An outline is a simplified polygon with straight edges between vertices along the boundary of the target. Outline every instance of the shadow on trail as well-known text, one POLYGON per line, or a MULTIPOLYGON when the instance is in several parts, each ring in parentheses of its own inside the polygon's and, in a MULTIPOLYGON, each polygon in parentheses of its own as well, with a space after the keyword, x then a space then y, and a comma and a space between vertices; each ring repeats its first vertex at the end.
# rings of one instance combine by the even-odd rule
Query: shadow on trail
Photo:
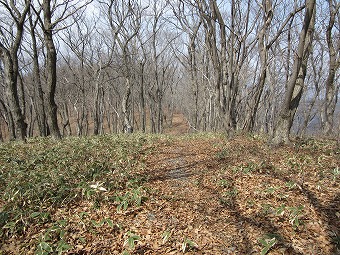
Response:
MULTIPOLYGON (((221 160, 215 157, 203 158, 196 158, 199 154, 183 151, 186 147, 182 147, 177 150, 170 152, 157 152, 158 155, 166 155, 168 157, 153 161, 153 164, 161 166, 149 172, 145 173, 149 182, 172 180, 183 181, 191 177, 202 177, 205 173, 211 169, 215 170, 227 165, 235 165, 236 160, 227 156, 221 160)), ((242 235, 242 242, 237 244, 237 252, 244 254, 253 254, 255 249, 249 232, 249 228, 253 228, 259 230, 263 235, 271 233, 279 236, 278 242, 274 247, 284 249, 287 254, 299 255, 304 254, 292 245, 292 240, 279 227, 275 226, 265 214, 259 213, 248 216, 244 215, 242 209, 238 203, 237 196, 230 198, 228 203, 221 203, 222 207, 216 208, 216 222, 220 219, 218 214, 225 210, 233 218, 229 221, 237 226, 239 235, 242 235)), ((317 212, 319 218, 325 224, 327 231, 327 237, 333 240, 331 251, 328 255, 335 254, 339 254, 340 248, 340 222, 338 213, 340 212, 340 191, 329 203, 324 204, 319 200, 314 192, 292 177, 275 172, 274 169, 267 165, 260 165, 262 166, 251 174, 257 176, 264 176, 272 178, 284 183, 293 182, 298 184, 300 188, 295 190, 294 193, 304 196, 317 212)), ((201 187, 209 194, 212 194, 218 201, 224 201, 221 195, 214 187, 208 186, 201 187)), ((256 153, 255 157, 263 162, 270 162, 270 157, 258 150, 254 150, 256 153)), ((227 180, 231 180, 230 189, 234 189, 237 176, 230 175, 227 180)), ((230 246, 235 244, 224 244, 223 250, 227 250, 230 246)), ((207 212, 199 212, 204 216, 207 212)))
POLYGON ((197 154, 185 153, 176 153, 177 157, 170 157, 162 160, 163 164, 159 163, 161 167, 157 168, 151 172, 146 173, 147 178, 149 182, 182 179, 200 175, 202 174, 202 171, 206 170, 212 166, 217 164, 215 159, 204 159, 187 162, 186 157, 197 156, 197 154))
MULTIPOLYGON (((265 234, 274 234, 280 237, 278 247, 285 248, 287 253, 293 255, 303 255, 288 244, 289 242, 276 226, 275 226, 263 215, 251 215, 255 217, 247 217, 242 215, 242 211, 235 197, 227 202, 229 203, 223 203, 223 207, 222 210, 227 210, 232 217, 235 225, 241 226, 245 226, 241 228, 239 226, 239 233, 242 233, 243 240, 242 245, 238 245, 237 251, 243 254, 254 254, 254 247, 252 244, 251 239, 248 233, 247 229, 247 225, 258 229, 265 234)), ((204 189, 219 196, 220 202, 223 198, 213 188, 205 186, 204 189)), ((235 182, 231 182, 230 189, 235 189, 235 182)))
POLYGON ((315 209, 319 214, 321 218, 326 225, 329 234, 333 234, 333 236, 330 235, 329 237, 332 241, 333 245, 331 254, 340 254, 340 221, 339 217, 340 209, 340 192, 338 192, 334 198, 327 205, 323 205, 317 198, 316 195, 303 184, 295 180, 284 177, 277 174, 272 174, 275 178, 285 182, 294 182, 298 184, 300 188, 299 192, 307 198, 309 202, 315 209))

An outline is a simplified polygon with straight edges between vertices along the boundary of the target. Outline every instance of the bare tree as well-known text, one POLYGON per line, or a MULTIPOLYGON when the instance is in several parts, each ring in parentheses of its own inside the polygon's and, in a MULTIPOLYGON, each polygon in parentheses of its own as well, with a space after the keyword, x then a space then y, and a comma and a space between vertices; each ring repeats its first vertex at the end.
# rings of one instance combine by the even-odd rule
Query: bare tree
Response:
POLYGON ((10 132, 11 136, 11 139, 26 140, 27 124, 25 121, 25 117, 21 108, 19 99, 18 88, 19 67, 18 58, 18 51, 20 47, 24 31, 24 25, 30 6, 31 1, 25 1, 23 6, 17 6, 15 1, 11 0, 12 1, 0 1, 1 6, 7 11, 6 17, 2 17, 3 19, 10 20, 10 26, 15 26, 15 30, 7 29, 4 27, 0 27, 0 57, 4 65, 4 76, 6 87, 6 93, 9 105, 10 113, 13 118, 13 124, 16 127, 10 128, 16 132, 10 132))
POLYGON ((94 34, 95 20, 91 20, 89 21, 84 18, 81 18, 75 21, 75 26, 63 30, 63 34, 60 38, 67 46, 69 50, 65 52, 61 52, 61 56, 63 59, 66 66, 64 73, 64 77, 69 77, 63 80, 65 89, 66 90, 73 108, 76 120, 76 134, 80 136, 88 134, 88 113, 90 110, 91 100, 87 99, 92 97, 91 88, 90 88, 93 83, 91 79, 92 74, 95 73, 94 68, 95 70, 94 62, 99 62, 93 57, 97 50, 92 47, 92 41, 96 40, 96 36, 94 34))
POLYGON ((24 25, 30 6, 30 1, 25 1, 24 5, 20 7, 16 6, 15 1, 0 1, 1 6, 6 9, 8 13, 7 18, 11 17, 12 21, 11 28, 7 30, 3 27, 0 28, 1 39, 0 44, 0 57, 4 64, 4 73, 7 97, 9 101, 9 105, 14 122, 16 132, 12 133, 12 139, 26 140, 27 125, 23 111, 20 106, 18 91, 19 63, 18 62, 18 52, 21 42, 24 30, 24 25), (15 30, 14 34, 11 35, 6 32, 15 30))
POLYGON ((29 30, 31 38, 31 44, 32 48, 27 52, 33 56, 31 56, 33 63, 32 77, 32 81, 34 88, 34 100, 35 112, 36 112, 39 131, 41 136, 47 136, 49 132, 45 107, 44 91, 43 91, 41 79, 41 69, 39 64, 38 41, 36 32, 38 21, 37 17, 34 21, 32 12, 30 9, 29 16, 29 30))
POLYGON ((340 59, 339 26, 339 16, 340 2, 335 0, 328 0, 329 17, 329 21, 326 32, 326 39, 328 48, 329 58, 329 66, 327 79, 326 81, 325 100, 323 108, 322 120, 323 122, 323 131, 326 135, 330 135, 332 132, 334 121, 334 116, 335 108, 337 103, 339 90, 340 86, 339 83, 335 83, 335 79, 337 70, 339 69, 340 59), (337 35, 333 39, 333 30, 336 20, 338 28, 337 35))
POLYGON ((54 34, 60 30, 71 25, 66 23, 67 19, 72 16, 80 15, 79 11, 88 5, 91 1, 80 2, 72 0, 64 1, 60 3, 55 1, 48 0, 44 0, 41 4, 39 3, 37 7, 33 7, 36 14, 39 20, 41 28, 43 32, 44 42, 46 53, 46 60, 45 65, 47 89, 47 97, 45 101, 47 105, 48 112, 47 117, 50 134, 56 139, 60 139, 61 135, 58 123, 58 118, 57 105, 55 99, 57 84, 57 52, 54 40, 54 34), (40 17, 40 12, 42 9, 43 17, 40 17))
POLYGON ((52 137, 59 139, 61 138, 60 130, 58 124, 57 110, 57 106, 55 101, 55 97, 57 80, 57 69, 56 65, 57 61, 57 55, 55 45, 53 39, 53 34, 54 28, 56 24, 52 24, 52 14, 53 12, 51 8, 51 0, 44 0, 42 4, 43 14, 44 14, 44 18, 42 26, 44 35, 44 41, 47 55, 46 60, 47 84, 49 89, 47 98, 48 114, 48 118, 50 130, 52 137))
POLYGON ((119 45, 119 50, 118 55, 122 60, 122 73, 124 80, 124 86, 125 90, 122 99, 121 106, 123 117, 123 131, 126 133, 133 133, 133 114, 131 114, 132 109, 131 96, 132 98, 133 76, 133 72, 134 64, 133 57, 130 46, 133 40, 137 38, 141 25, 141 17, 143 9, 137 1, 129 1, 128 3, 124 1, 111 1, 107 4, 107 8, 109 24, 113 37, 113 45, 119 45))
POLYGON ((189 97, 194 102, 189 105, 191 109, 190 113, 189 124, 194 130, 198 130, 200 115, 199 105, 200 91, 201 89, 204 90, 204 88, 201 88, 199 70, 199 55, 198 51, 199 43, 198 39, 199 33, 202 23, 201 19, 195 12, 194 7, 185 5, 184 1, 179 1, 178 3, 172 4, 172 8, 173 12, 181 26, 179 29, 181 29, 187 34, 189 41, 188 41, 186 49, 188 53, 185 57, 185 61, 182 61, 181 56, 177 56, 178 61, 180 61, 185 68, 186 71, 189 72, 190 81, 191 85, 189 97))
POLYGON ((299 42, 297 52, 296 52, 291 76, 289 78, 286 91, 285 96, 274 132, 272 140, 272 144, 290 143, 289 137, 295 114, 301 98, 304 86, 304 81, 306 76, 307 68, 307 63, 309 55, 311 51, 311 45, 313 36, 313 32, 315 23, 315 8, 316 4, 315 0, 306 0, 306 4, 304 20, 302 25, 302 29, 299 36, 299 42))
POLYGON ((315 49, 316 45, 310 55, 310 67, 311 71, 307 74, 306 81, 307 85, 306 92, 304 96, 305 97, 303 101, 304 105, 302 105, 301 110, 304 113, 301 113, 303 119, 300 124, 300 127, 298 131, 299 136, 304 136, 307 134, 307 130, 309 125, 316 117, 320 107, 320 102, 317 102, 323 87, 323 74, 325 50, 323 46, 319 40, 316 40, 319 46, 319 50, 315 49))

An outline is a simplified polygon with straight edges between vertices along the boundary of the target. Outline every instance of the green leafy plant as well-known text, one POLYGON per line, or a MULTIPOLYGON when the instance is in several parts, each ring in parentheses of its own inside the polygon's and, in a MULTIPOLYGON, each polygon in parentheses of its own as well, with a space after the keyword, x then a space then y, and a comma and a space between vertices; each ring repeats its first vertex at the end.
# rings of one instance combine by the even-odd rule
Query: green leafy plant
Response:
POLYGON ((187 238, 186 238, 182 244, 181 249, 183 253, 184 253, 192 249, 197 249, 198 247, 198 245, 193 241, 187 238))
POLYGON ((271 195, 275 193, 276 191, 280 189, 280 187, 278 186, 270 186, 264 190, 264 192, 271 195))
POLYGON ((36 249, 36 255, 45 255, 50 254, 57 253, 58 255, 71 249, 72 249, 72 246, 68 244, 65 240, 65 235, 66 233, 65 228, 67 224, 67 220, 59 220, 53 224, 53 226, 48 229, 47 230, 41 237, 36 249))
POLYGON ((224 196, 230 198, 236 197, 238 193, 238 190, 235 188, 232 189, 224 193, 224 196))
POLYGON ((267 203, 265 204, 261 204, 262 209, 261 213, 264 215, 266 215, 272 212, 272 205, 267 203))
POLYGON ((250 174, 258 169, 258 166, 252 162, 249 162, 248 164, 242 167, 242 172, 246 174, 250 174))
POLYGON ((286 207, 284 204, 276 208, 275 209, 275 214, 278 215, 283 215, 285 211, 286 207))
POLYGON ((142 148, 146 140, 138 136, 103 135, 91 137, 70 137, 58 142, 48 138, 38 138, 30 139, 24 144, 12 143, 0 144, 0 192, 2 199, 5 203, 0 216, 0 235, 8 237, 22 232, 34 225, 50 222, 50 214, 55 208, 69 204, 80 198, 93 200, 95 205, 99 205, 105 198, 105 190, 112 190, 125 188, 125 183, 130 179, 129 170, 141 167, 140 158, 142 148), (43 207, 45 212, 40 212, 43 207))
POLYGON ((218 181, 220 187, 221 186, 223 188, 229 188, 231 185, 229 181, 225 179, 222 179, 218 181))
POLYGON ((263 249, 261 251, 261 255, 263 255, 267 254, 272 247, 278 242, 278 238, 277 235, 269 234, 267 234, 262 238, 258 241, 264 246, 263 249))
POLYGON ((285 186, 289 189, 291 190, 295 188, 296 186, 297 188, 297 184, 296 183, 292 181, 289 181, 285 183, 285 186))
POLYGON ((111 219, 107 218, 105 219, 104 219, 97 223, 97 222, 93 220, 91 221, 94 226, 97 227, 102 227, 105 223, 112 228, 114 227, 113 221, 111 219))
POLYGON ((256 164, 252 162, 249 162, 244 165, 243 165, 236 167, 233 168, 233 172, 234 174, 238 173, 251 174, 255 171, 257 171, 259 168, 260 167, 256 164))
POLYGON ((123 246, 128 246, 128 247, 130 250, 134 250, 135 248, 136 243, 141 239, 140 236, 139 236, 134 233, 130 231, 128 231, 125 235, 126 238, 124 242, 123 246))
POLYGON ((137 206, 137 207, 141 205, 143 200, 143 194, 142 196, 143 190, 143 188, 142 187, 138 187, 138 188, 128 191, 122 196, 116 196, 116 203, 118 203, 117 210, 118 212, 127 210, 129 206, 137 206))
POLYGON ((296 229, 300 226, 302 222, 300 218, 303 212, 304 206, 301 205, 297 207, 289 207, 286 209, 290 211, 289 217, 290 215, 290 222, 292 225, 294 229, 296 229))
POLYGON ((337 167, 332 170, 333 178, 334 181, 340 177, 340 171, 339 167, 337 167))
POLYGON ((171 235, 171 231, 167 230, 163 232, 162 235, 162 243, 164 244, 170 239, 171 235))
POLYGON ((218 160, 222 160, 226 159, 228 154, 230 154, 228 149, 226 148, 222 148, 221 150, 217 152, 216 157, 218 160))
POLYGON ((50 213, 48 212, 34 212, 29 216, 33 219, 37 219, 39 222, 40 223, 45 223, 50 221, 51 219, 50 213))

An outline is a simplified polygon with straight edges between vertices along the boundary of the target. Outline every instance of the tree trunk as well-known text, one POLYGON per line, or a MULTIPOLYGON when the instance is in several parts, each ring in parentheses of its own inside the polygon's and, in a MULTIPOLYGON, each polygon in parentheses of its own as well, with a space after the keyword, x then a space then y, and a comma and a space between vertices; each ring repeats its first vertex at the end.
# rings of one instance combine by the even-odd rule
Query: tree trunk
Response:
POLYGON ((289 144, 290 142, 289 137, 295 114, 301 98, 303 90, 306 73, 308 59, 311 48, 312 39, 315 22, 315 0, 306 0, 306 8, 304 20, 302 29, 299 36, 299 42, 298 49, 294 61, 293 67, 293 71, 288 81, 287 88, 285 95, 284 101, 281 109, 271 142, 275 145, 282 144, 289 144))
POLYGON ((125 94, 122 101, 122 109, 124 121, 123 128, 123 132, 126 133, 132 133, 133 131, 133 129, 130 118, 130 115, 128 111, 129 107, 129 100, 131 93, 131 86, 129 78, 126 78, 126 89, 125 94))
POLYGON ((64 102, 63 105, 60 115, 61 115, 62 123, 62 133, 64 137, 66 136, 70 136, 72 135, 72 131, 71 126, 69 115, 69 108, 67 102, 64 102))
POLYGON ((29 17, 31 41, 33 56, 32 61, 33 59, 33 79, 35 98, 35 103, 34 104, 37 117, 38 125, 40 136, 46 136, 48 135, 48 131, 46 113, 44 102, 44 92, 43 92, 41 80, 40 75, 40 71, 38 58, 39 58, 38 54, 36 37, 35 35, 34 28, 35 30, 35 25, 32 19, 32 18, 31 14, 29 17))
POLYGON ((194 107, 193 117, 194 129, 197 130, 198 128, 198 115, 199 117, 198 105, 199 89, 198 74, 196 56, 196 45, 195 41, 197 36, 197 33, 201 23, 200 23, 195 27, 193 31, 189 36, 190 40, 188 48, 189 56, 189 69, 191 81, 191 85, 193 93, 194 107))
POLYGON ((15 140, 15 126, 11 112, 7 109, 9 108, 0 98, 0 104, 2 107, 5 114, 3 116, 5 121, 7 125, 9 135, 9 139, 11 140, 15 140))
POLYGON ((57 105, 55 101, 56 86, 57 80, 56 63, 57 59, 55 46, 53 40, 53 26, 51 20, 52 15, 50 7, 50 0, 43 0, 44 24, 44 37, 47 56, 46 61, 46 67, 47 83, 49 90, 47 94, 48 118, 49 126, 52 137, 56 139, 61 139, 60 130, 58 124, 57 105))
POLYGON ((255 93, 252 99, 251 109, 248 111, 246 121, 243 129, 247 132, 253 131, 254 126, 257 113, 261 97, 263 92, 267 74, 267 68, 268 50, 265 41, 267 34, 268 29, 273 17, 272 2, 268 0, 263 0, 262 5, 264 9, 263 18, 263 24, 261 30, 259 31, 258 38, 259 49, 260 63, 261 67, 259 79, 256 85, 255 89, 255 93))
POLYGON ((142 132, 145 133, 146 131, 146 118, 145 103, 144 82, 144 72, 145 62, 142 62, 141 65, 141 74, 140 93, 140 108, 141 114, 140 119, 142 132))
POLYGON ((100 84, 99 77, 100 79, 101 71, 99 70, 95 73, 97 73, 96 83, 95 87, 94 104, 93 114, 94 126, 94 132, 93 130, 94 135, 97 135, 101 133, 102 131, 103 122, 102 109, 103 99, 104 95, 103 88, 100 84))
POLYGON ((16 131, 12 135, 12 139, 22 140, 26 140, 27 123, 25 122, 25 118, 22 112, 20 105, 17 85, 18 71, 18 66, 17 51, 11 52, 7 49, 0 43, 0 56, 3 62, 4 66, 4 78, 6 86, 6 94, 8 101, 10 112, 13 119, 13 127, 9 128, 16 131))
POLYGON ((323 121, 322 125, 324 134, 329 135, 332 133, 334 120, 333 119, 338 97, 339 88, 339 84, 336 85, 334 82, 336 73, 339 67, 340 59, 337 55, 339 51, 339 45, 334 44, 338 47, 335 49, 332 36, 332 30, 334 26, 336 13, 339 11, 339 3, 336 8, 334 3, 334 6, 331 0, 327 2, 329 2, 329 12, 330 16, 329 23, 327 27, 326 36, 329 54, 329 67, 328 74, 326 82, 326 87, 325 100, 323 110, 323 121))
MULTIPOLYGON (((10 110, 10 114, 13 118, 13 124, 9 120, 9 124, 13 126, 9 128, 16 132, 11 132, 12 136, 11 138, 19 140, 26 140, 27 133, 27 124, 25 121, 25 116, 20 106, 20 103, 18 91, 19 63, 18 65, 18 51, 21 44, 23 34, 24 30, 24 25, 26 18, 28 12, 30 7, 30 1, 25 1, 25 5, 21 14, 17 9, 14 15, 13 13, 7 17, 12 17, 14 26, 16 27, 12 27, 13 37, 8 39, 13 41, 11 42, 7 41, 7 37, 5 40, 10 47, 11 48, 7 48, 3 43, 4 42, 0 42, 0 57, 4 65, 4 82, 6 86, 6 93, 10 110)), ((14 3, 12 1, 8 6, 7 1, 1 3, 7 7, 3 9, 13 9, 10 5, 14 3)))

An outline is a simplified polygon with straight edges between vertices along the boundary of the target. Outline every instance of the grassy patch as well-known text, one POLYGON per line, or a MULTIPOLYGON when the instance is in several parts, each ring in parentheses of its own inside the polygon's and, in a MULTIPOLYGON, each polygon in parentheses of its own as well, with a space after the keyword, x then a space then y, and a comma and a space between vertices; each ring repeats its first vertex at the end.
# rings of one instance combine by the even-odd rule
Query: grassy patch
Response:
POLYGON ((9 236, 22 233, 31 224, 36 224, 50 221, 49 215, 55 208, 65 206, 83 199, 99 204, 106 199, 106 193, 124 189, 134 179, 142 165, 143 146, 147 141, 139 135, 132 136, 118 135, 105 135, 87 138, 68 138, 61 141, 55 141, 49 138, 43 139, 42 138, 29 140, 27 144, 9 143, 0 145, 0 173, 2 182, 0 186, 0 192, 3 203, 0 214, 0 227, 2 236, 9 236))

